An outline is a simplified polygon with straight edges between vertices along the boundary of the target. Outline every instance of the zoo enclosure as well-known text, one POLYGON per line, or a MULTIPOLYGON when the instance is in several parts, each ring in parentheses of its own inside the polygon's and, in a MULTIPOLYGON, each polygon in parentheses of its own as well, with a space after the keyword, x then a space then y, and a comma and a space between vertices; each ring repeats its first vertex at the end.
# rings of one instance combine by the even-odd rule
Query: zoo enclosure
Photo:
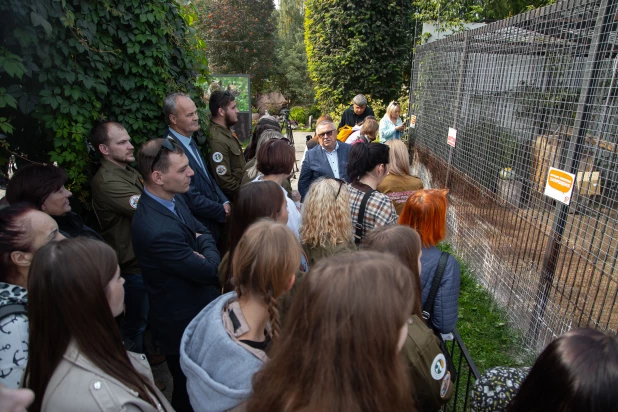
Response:
POLYGON ((616 261, 618 257, 618 152, 618 78, 617 2, 606 0, 578 1, 568 0, 470 31, 463 32, 417 48, 412 70, 409 115, 416 115, 416 125, 408 130, 415 171, 427 187, 450 189, 448 220, 449 240, 471 268, 477 279, 507 311, 509 320, 524 333, 526 347, 538 352, 553 338, 572 328, 587 326, 615 332, 618 326, 616 261), (559 202, 543 195, 549 166, 577 175, 570 205, 559 202), (457 129, 455 149, 447 144, 448 127, 457 129))

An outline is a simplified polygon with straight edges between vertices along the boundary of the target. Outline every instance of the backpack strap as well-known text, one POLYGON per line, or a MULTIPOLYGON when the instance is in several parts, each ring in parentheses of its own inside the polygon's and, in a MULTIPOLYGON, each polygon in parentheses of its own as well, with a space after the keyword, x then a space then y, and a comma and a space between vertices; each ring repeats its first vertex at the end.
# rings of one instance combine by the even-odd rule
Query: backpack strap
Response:
POLYGON ((357 246, 360 244, 362 236, 362 232, 366 207, 368 201, 371 196, 377 190, 370 190, 365 192, 360 205, 358 217, 356 225, 355 242, 357 246))
POLYGON ((0 307, 0 319, 12 315, 23 314, 27 315, 27 309, 25 305, 20 303, 15 303, 6 305, 0 307))
POLYGON ((441 282, 448 259, 450 255, 446 252, 442 252, 432 283, 429 295, 427 300, 422 308, 422 314, 425 321, 429 320, 433 314, 434 305, 436 296, 441 282))

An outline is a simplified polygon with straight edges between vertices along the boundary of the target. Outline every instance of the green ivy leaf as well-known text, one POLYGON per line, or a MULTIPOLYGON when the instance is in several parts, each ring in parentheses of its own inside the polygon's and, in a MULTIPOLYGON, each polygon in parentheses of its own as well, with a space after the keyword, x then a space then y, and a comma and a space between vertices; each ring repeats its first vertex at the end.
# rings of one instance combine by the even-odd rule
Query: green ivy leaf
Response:
POLYGON ((50 23, 44 18, 36 12, 32 11, 30 14, 31 20, 34 27, 41 26, 42 26, 48 36, 52 35, 52 27, 50 23))

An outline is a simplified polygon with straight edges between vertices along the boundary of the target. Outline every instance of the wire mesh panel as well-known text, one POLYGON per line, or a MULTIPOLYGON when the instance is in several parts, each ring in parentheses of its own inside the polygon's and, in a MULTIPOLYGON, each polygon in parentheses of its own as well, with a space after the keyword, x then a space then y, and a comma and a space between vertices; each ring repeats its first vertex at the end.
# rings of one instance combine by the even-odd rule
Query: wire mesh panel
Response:
POLYGON ((507 310, 511 321, 526 333, 526 347, 538 351, 555 337, 572 328, 588 326, 615 332, 618 328, 618 274, 615 267, 618 254, 618 77, 617 2, 608 0, 565 1, 418 47, 412 72, 411 107, 417 123, 409 134, 415 169, 427 187, 450 188, 450 206, 448 215, 449 239, 471 267, 478 279, 507 310), (573 193, 568 204, 544 195, 550 167, 574 174, 573 193), (454 149, 446 143, 449 127, 457 130, 454 149))

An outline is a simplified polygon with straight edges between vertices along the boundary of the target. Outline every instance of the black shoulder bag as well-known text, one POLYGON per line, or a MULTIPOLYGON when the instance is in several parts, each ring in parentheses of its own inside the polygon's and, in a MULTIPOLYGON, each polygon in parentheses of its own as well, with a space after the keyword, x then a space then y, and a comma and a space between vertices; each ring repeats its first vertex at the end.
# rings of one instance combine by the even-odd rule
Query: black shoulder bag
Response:
POLYGON ((447 364, 447 369, 451 374, 451 378, 453 382, 456 380, 457 375, 452 358, 447 348, 445 340, 442 338, 441 333, 434 328, 431 323, 431 317, 433 316, 435 301, 440 284, 443 277, 447 262, 450 254, 446 252, 442 252, 441 256, 434 275, 429 295, 427 300, 422 308, 422 315, 428 327, 433 330, 439 341, 440 347, 445 357, 447 364))
POLYGON ((364 216, 366 208, 367 203, 372 194, 377 190, 370 190, 365 192, 360 205, 358 217, 357 222, 355 228, 356 228, 355 239, 355 243, 358 247, 360 245, 362 238, 362 233, 364 220, 364 216))

